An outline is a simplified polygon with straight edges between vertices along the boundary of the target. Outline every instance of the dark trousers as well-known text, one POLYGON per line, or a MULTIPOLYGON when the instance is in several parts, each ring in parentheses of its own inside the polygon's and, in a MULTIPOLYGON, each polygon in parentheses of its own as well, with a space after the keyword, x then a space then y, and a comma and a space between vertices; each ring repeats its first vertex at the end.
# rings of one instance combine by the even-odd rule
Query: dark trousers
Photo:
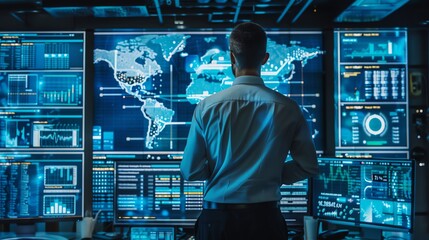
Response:
POLYGON ((278 208, 270 208, 268 209, 251 209, 225 210, 203 209, 195 225, 196 235, 195 233, 196 240, 288 240, 288 235, 287 226, 283 216, 278 208))

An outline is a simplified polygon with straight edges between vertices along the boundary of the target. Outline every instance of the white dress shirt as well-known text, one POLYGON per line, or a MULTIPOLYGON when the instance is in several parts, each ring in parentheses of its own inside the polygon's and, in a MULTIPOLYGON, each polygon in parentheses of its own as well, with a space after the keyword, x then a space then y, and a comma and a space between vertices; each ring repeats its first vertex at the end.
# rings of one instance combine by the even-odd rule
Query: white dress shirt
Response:
POLYGON ((281 199, 280 188, 281 184, 289 184, 317 174, 318 170, 316 153, 307 123, 297 103, 291 99, 265 86, 263 81, 260 77, 252 76, 240 76, 235 79, 233 85, 229 88, 206 98, 198 104, 194 112, 190 130, 181 165, 182 176, 187 180, 207 180, 205 189, 204 200, 220 203, 253 203, 271 201, 277 201, 281 199), (289 151, 293 160, 285 162, 289 151))

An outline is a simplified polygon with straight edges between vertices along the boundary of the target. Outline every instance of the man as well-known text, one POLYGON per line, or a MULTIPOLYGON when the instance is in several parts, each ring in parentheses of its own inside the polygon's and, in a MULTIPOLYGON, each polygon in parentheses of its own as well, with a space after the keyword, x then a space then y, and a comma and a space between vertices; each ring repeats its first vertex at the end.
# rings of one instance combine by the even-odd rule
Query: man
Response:
POLYGON ((203 210, 196 224, 196 239, 211 239, 215 240, 230 239, 234 240, 265 239, 275 240, 280 239, 287 239, 287 227, 277 203, 281 199, 280 188, 282 184, 289 184, 317 174, 318 170, 315 150, 309 130, 300 108, 293 100, 265 86, 261 77, 261 66, 267 62, 269 55, 266 51, 267 39, 264 29, 255 23, 242 23, 234 28, 230 37, 230 55, 233 72, 236 78, 230 88, 206 98, 197 105, 194 113, 187 143, 181 164, 181 173, 186 180, 207 180, 204 197, 203 210), (289 151, 294 161, 284 163, 289 151))

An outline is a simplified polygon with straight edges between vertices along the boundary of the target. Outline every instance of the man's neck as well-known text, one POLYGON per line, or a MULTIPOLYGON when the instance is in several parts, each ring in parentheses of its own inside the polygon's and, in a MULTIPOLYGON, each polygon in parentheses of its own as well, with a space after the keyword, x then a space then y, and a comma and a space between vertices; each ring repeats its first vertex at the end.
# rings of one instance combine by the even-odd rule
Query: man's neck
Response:
POLYGON ((261 76, 260 71, 259 69, 244 69, 240 70, 237 70, 235 73, 235 77, 244 76, 255 76, 259 77, 261 76))

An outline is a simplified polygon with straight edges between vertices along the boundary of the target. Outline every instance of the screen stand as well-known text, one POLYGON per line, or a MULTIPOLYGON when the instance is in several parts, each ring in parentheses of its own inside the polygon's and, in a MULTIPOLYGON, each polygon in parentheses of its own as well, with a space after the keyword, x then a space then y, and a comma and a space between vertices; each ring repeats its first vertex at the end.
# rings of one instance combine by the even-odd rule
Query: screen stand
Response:
POLYGON ((361 236, 365 238, 366 239, 372 239, 376 240, 378 239, 382 239, 382 231, 381 229, 365 227, 362 227, 361 230, 361 236))
POLYGON ((16 225, 15 232, 17 236, 33 236, 35 235, 37 231, 37 227, 36 224, 28 223, 19 223, 16 225))

